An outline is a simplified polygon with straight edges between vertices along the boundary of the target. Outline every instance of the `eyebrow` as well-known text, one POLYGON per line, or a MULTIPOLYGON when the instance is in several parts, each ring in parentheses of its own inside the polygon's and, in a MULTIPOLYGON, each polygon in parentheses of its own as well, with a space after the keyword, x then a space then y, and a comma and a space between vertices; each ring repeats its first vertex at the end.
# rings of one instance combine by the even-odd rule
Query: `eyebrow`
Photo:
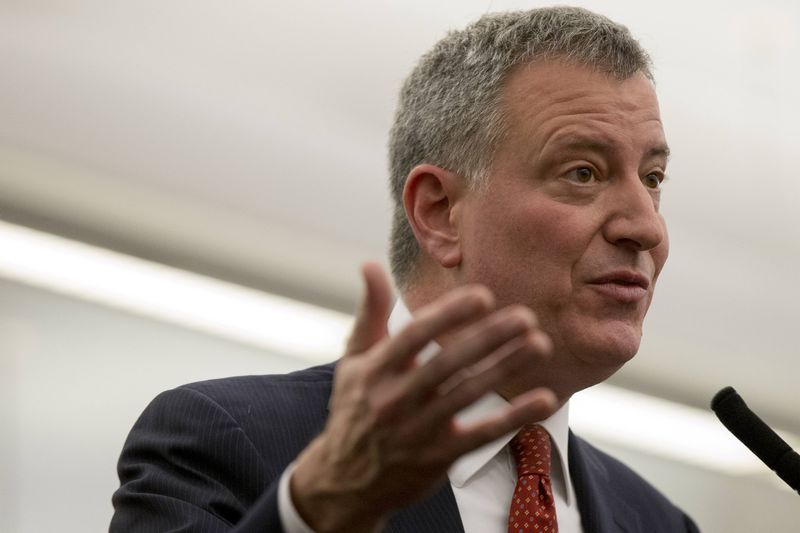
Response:
MULTIPOLYGON (((598 152, 614 152, 614 144, 603 141, 579 136, 569 136, 556 141, 555 146, 560 150, 584 150, 598 152)), ((671 153, 669 146, 665 144, 659 144, 649 149, 646 153, 648 158, 659 157, 669 160, 671 153)))
POLYGON ((662 144, 664 145, 659 145, 648 150, 647 155, 651 157, 662 157, 669 160, 671 153, 669 146, 662 144))

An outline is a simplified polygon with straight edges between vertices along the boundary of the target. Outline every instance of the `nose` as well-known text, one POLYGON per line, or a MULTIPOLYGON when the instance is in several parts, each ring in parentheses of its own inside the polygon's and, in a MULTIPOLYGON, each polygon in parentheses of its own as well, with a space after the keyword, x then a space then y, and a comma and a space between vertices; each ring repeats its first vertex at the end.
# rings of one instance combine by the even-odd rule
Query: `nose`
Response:
POLYGON ((658 198, 642 182, 637 175, 630 178, 618 180, 615 187, 610 188, 608 200, 608 214, 603 231, 605 239, 612 244, 625 247, 637 251, 645 251, 655 248, 665 241, 666 235, 666 227, 662 216, 658 211, 658 198))

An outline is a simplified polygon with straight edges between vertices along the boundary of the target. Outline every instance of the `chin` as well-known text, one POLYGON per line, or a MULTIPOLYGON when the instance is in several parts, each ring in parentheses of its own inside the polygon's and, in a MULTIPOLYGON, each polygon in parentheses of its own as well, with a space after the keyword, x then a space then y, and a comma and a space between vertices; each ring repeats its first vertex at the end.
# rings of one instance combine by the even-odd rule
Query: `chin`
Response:
POLYGON ((572 350, 581 360, 593 366, 612 368, 611 373, 632 359, 639 350, 641 339, 641 327, 624 323, 614 325, 614 327, 606 327, 599 331, 590 332, 585 331, 580 343, 572 350))

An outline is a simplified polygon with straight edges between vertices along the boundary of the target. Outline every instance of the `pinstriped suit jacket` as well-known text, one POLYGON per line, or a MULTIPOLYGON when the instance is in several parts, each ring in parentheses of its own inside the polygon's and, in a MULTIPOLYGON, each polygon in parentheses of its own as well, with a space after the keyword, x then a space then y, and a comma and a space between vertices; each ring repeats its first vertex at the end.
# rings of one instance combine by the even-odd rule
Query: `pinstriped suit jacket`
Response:
MULTIPOLYGON (((111 533, 178 532, 217 533, 282 532, 277 507, 277 483, 284 469, 324 427, 334 368, 333 363, 285 375, 239 377, 195 383, 162 393, 149 405, 134 426, 124 446, 117 469, 122 484, 112 498, 115 510, 110 529, 111 533)), ((570 465, 585 533, 628 532, 655 533, 694 532, 698 530, 690 519, 630 469, 570 433, 569 447, 570 465)), ((393 515, 385 530, 392 533, 464 532, 450 485, 446 483, 428 498, 393 515)))

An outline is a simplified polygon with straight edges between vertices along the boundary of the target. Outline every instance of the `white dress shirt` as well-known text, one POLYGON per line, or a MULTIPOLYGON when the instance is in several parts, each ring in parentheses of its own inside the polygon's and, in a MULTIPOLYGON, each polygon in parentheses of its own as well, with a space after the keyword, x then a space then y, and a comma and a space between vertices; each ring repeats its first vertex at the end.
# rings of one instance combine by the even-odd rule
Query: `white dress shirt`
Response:
MULTIPOLYGON (((517 432, 512 432, 463 456, 452 465, 447 473, 455 498, 465 533, 507 533, 508 514, 517 478, 515 465, 507 445, 517 432)), ((559 533, 583 533, 580 517, 568 467, 568 402, 550 417, 539 423, 550 433, 552 445, 551 476, 559 533)), ((290 499, 289 481, 294 465, 290 465, 280 478, 278 500, 280 517, 286 533, 314 533, 300 517, 290 499)), ((508 403, 496 393, 491 392, 458 414, 458 422, 467 424, 478 421, 504 408, 508 403)), ((388 321, 389 335, 394 334, 411 321, 411 313, 399 298, 388 321)), ((425 362, 438 351, 438 346, 432 342, 419 355, 420 362, 425 362)))

